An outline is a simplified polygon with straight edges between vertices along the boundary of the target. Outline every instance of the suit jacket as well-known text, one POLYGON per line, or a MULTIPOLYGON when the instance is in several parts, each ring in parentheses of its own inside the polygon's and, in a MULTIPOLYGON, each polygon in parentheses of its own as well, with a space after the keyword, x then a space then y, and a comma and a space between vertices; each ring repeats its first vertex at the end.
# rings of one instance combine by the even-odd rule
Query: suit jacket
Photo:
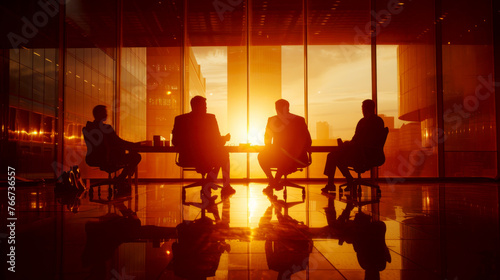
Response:
POLYGON ((307 152, 311 146, 312 142, 311 137, 304 118, 290 113, 287 117, 274 116, 269 118, 266 128, 265 137, 265 142, 266 146, 271 145, 285 152, 288 156, 301 162, 307 163, 308 161, 307 152))
POLYGON ((121 160, 127 149, 132 143, 123 139, 118 136, 111 125, 97 122, 95 121, 88 121, 86 125, 82 130, 87 148, 86 161, 89 166, 108 167, 113 165, 121 160))
POLYGON ((368 164, 371 165, 378 165, 382 164, 385 160, 383 149, 382 136, 385 135, 384 128, 385 127, 383 119, 376 115, 372 115, 367 117, 362 118, 358 123, 356 127, 355 134, 351 140, 351 144, 358 149, 363 152, 368 164))
POLYGON ((207 162, 224 146, 225 142, 221 137, 217 121, 214 114, 196 114, 192 112, 175 117, 174 126, 172 132, 172 144, 179 150, 179 157, 178 162, 180 166, 189 167, 195 167, 201 162, 207 162))

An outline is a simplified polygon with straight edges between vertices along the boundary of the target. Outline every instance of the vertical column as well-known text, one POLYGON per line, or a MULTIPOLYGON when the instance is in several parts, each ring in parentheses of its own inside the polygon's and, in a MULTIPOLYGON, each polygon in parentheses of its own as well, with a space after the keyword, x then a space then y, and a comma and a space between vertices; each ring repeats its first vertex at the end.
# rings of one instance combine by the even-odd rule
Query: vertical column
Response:
POLYGON ((189 93, 185 92, 186 86, 185 87, 186 79, 186 55, 190 56, 188 51, 186 51, 187 45, 187 38, 188 34, 187 29, 188 2, 189 0, 184 0, 183 5, 183 16, 182 33, 180 53, 180 72, 181 76, 180 87, 180 103, 181 108, 180 112, 181 114, 185 113, 186 103, 187 98, 189 98, 189 93), (186 93, 188 96, 186 97, 186 93))
MULTIPOLYGON (((66 2, 62 1, 59 7, 59 33, 58 68, 58 84, 57 103, 55 125, 55 150, 54 159, 56 163, 61 164, 58 166, 63 166, 64 150, 64 103, 65 81, 65 75, 66 61, 65 57, 66 49, 66 40, 65 33, 66 35, 65 16, 66 16, 65 3, 66 2)), ((59 173, 63 170, 56 172, 55 177, 56 179, 59 175, 59 173)))
MULTIPOLYGON (((370 34, 371 42, 370 40, 371 48, 371 73, 372 95, 372 99, 375 103, 375 113, 379 112, 378 111, 377 92, 377 43, 376 39, 377 29, 377 25, 372 23, 370 34)), ((376 0, 371 0, 370 5, 371 15, 376 14, 376 0)), ((370 175, 372 179, 378 178, 378 169, 379 168, 375 167, 371 169, 370 175)))
MULTIPOLYGON (((54 157, 55 163, 60 164, 61 170, 56 170, 55 177, 56 179, 62 171, 64 153, 64 100, 65 72, 66 62, 65 58, 66 48, 66 29, 65 20, 66 14, 65 5, 65 1, 60 1, 59 10, 59 24, 58 67, 58 84, 55 126, 55 150, 54 157)), ((59 276, 58 279, 63 279, 64 265, 63 266, 64 258, 64 209, 62 204, 58 210, 57 207, 57 203, 54 202, 56 213, 54 221, 54 240, 56 255, 55 274, 59 276)))
MULTIPOLYGON (((249 143, 250 118, 250 32, 251 24, 250 19, 251 13, 251 0, 247 0, 246 11, 247 24, 246 33, 246 55, 247 77, 247 82, 246 99, 247 113, 246 120, 247 118, 246 127, 247 136, 246 134, 247 141, 245 142, 249 143)), ((247 179, 250 179, 250 157, 248 152, 247 155, 247 179)))
MULTIPOLYGON (((435 39, 436 71, 436 99, 437 110, 436 114, 437 124, 437 136, 441 135, 442 132, 444 136, 444 121, 443 116, 444 108, 443 81, 442 52, 442 21, 437 19, 441 18, 442 10, 442 0, 435 0, 435 39)), ((445 164, 444 141, 438 141, 438 177, 441 178, 445 177, 445 164)))
POLYGON ((120 113, 121 107, 120 109, 121 89, 121 56, 123 44, 123 0, 117 0, 117 26, 116 35, 115 68, 115 84, 114 109, 114 122, 115 130, 119 134, 120 124, 120 113))
MULTIPOLYGON (((500 82, 500 1, 492 0, 492 4, 493 8, 492 10, 493 16, 493 35, 494 63, 494 75, 495 85, 497 85, 496 83, 500 82)), ((496 138, 497 146, 496 144, 497 158, 497 170, 496 179, 500 178, 500 125, 498 122, 500 119, 500 98, 498 98, 498 94, 496 92, 499 88, 498 85, 495 89, 495 101, 496 123, 496 138)))
MULTIPOLYGON (((306 124, 309 125, 308 118, 308 2, 307 0, 303 0, 303 20, 304 24, 303 29, 303 33, 304 55, 304 113, 306 124)), ((306 178, 309 179, 309 167, 307 167, 306 170, 306 178)))
MULTIPOLYGON (((9 112, 9 78, 10 73, 9 72, 9 57, 10 59, 9 49, 2 49, 0 52, 0 60, 1 58, 0 65, 0 95, 1 100, 0 100, 1 128, 0 141, 8 141, 8 132, 9 126, 8 128, 9 112)), ((2 148, 5 147, 3 142, 2 144, 2 148)), ((2 155, 4 154, 4 151, 2 150, 2 155)))

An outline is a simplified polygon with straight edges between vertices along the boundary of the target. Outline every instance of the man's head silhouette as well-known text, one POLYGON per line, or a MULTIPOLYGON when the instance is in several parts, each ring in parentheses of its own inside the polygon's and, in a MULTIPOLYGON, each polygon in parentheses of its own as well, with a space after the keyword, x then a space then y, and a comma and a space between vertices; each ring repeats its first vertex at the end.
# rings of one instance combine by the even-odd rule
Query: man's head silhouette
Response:
POLYGON ((280 99, 275 102, 275 108, 278 115, 284 115, 289 113, 289 103, 288 101, 283 99, 280 99))
POLYGON ((207 111, 207 109, 206 98, 205 98, 201 96, 196 96, 192 98, 190 102, 193 114, 194 113, 206 113, 207 111))
POLYGON ((95 120, 98 121, 105 121, 107 118, 107 111, 106 106, 102 105, 98 105, 93 108, 93 115, 95 120))
POLYGON ((373 100, 369 99, 362 101, 362 108, 363 116, 366 117, 370 116, 375 114, 375 103, 373 100))

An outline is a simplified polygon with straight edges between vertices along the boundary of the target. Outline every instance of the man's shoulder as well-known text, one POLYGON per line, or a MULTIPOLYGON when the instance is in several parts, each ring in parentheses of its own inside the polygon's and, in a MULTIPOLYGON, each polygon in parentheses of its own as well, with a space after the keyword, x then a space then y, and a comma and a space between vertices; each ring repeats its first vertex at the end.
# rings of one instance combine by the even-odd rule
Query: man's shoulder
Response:
POLYGON ((385 126, 384 122, 382 118, 380 116, 376 115, 376 118, 377 122, 383 126, 385 126))
POLYGON ((178 115, 174 118, 177 119, 184 119, 189 117, 190 113, 186 113, 184 114, 178 115))
POLYGON ((93 121, 87 121, 86 126, 82 129, 89 131, 93 130, 94 129, 99 129, 104 131, 108 131, 113 130, 112 126, 110 124, 91 122, 93 121))
POLYGON ((301 116, 293 114, 291 114, 295 120, 300 121, 304 121, 305 123, 305 118, 301 116))

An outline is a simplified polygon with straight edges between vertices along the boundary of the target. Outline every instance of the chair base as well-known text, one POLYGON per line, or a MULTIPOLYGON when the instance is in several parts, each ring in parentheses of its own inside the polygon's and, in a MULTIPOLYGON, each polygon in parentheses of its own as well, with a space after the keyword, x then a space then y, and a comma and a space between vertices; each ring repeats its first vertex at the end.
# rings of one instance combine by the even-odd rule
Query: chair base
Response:
POLYGON ((344 191, 341 187, 346 187, 351 184, 351 193, 355 192, 359 195, 361 195, 362 191, 362 186, 370 187, 371 188, 375 189, 377 197, 381 197, 381 192, 380 187, 379 185, 371 181, 361 178, 359 174, 358 173, 358 178, 354 179, 351 183, 345 183, 340 185, 339 188, 339 192, 343 192, 344 191))
POLYGON ((284 190, 283 191, 283 196, 286 201, 287 197, 287 187, 291 187, 299 189, 301 189, 302 193, 302 199, 306 198, 305 197, 305 187, 301 186, 290 181, 285 177, 283 181, 279 183, 283 186, 284 190))

